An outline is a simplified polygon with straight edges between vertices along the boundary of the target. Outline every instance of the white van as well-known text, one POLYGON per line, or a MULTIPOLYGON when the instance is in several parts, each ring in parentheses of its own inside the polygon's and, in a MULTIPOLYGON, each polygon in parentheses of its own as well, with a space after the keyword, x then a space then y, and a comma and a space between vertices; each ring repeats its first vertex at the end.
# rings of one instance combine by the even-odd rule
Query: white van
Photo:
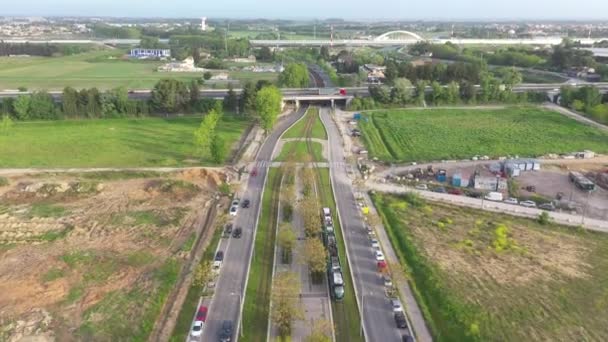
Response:
POLYGON ((503 194, 498 192, 490 192, 484 197, 486 200, 493 201, 497 201, 502 202, 503 200, 503 194))

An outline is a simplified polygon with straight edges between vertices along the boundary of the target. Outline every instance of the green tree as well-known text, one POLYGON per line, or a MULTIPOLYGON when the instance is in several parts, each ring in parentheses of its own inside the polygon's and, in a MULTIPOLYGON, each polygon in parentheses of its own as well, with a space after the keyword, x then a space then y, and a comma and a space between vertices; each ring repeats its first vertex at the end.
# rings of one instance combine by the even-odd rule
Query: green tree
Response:
POLYGON ((88 117, 93 117, 100 118, 103 114, 103 110, 101 102, 101 94, 97 88, 90 88, 86 93, 86 107, 79 109, 84 112, 85 112, 88 117))
POLYGON ((113 89, 108 92, 109 96, 111 97, 117 112, 122 115, 127 114, 128 110, 129 97, 128 96, 128 91, 125 87, 121 86, 113 89))
POLYGON ((163 79, 157 83, 152 91, 151 100, 155 108, 159 111, 169 113, 174 113, 185 108, 183 107, 189 102, 190 98, 188 87, 183 82, 173 79, 163 79))
POLYGON ((281 250, 283 263, 290 263, 293 249, 296 243, 296 235, 292 228, 290 224, 284 223, 280 225, 278 234, 277 239, 277 243, 281 250))
POLYGON ((575 94, 575 90, 572 86, 568 85, 565 85, 560 88, 560 104, 565 107, 570 107, 573 101, 576 99, 575 94))
POLYGON ((223 103, 224 109, 231 112, 235 112, 237 110, 238 102, 238 98, 233 88, 232 84, 229 84, 229 88, 227 94, 224 98, 223 103))
POLYGON ((311 328, 311 334, 306 337, 304 341, 307 342, 330 342, 332 334, 332 326, 330 321, 320 318, 313 321, 311 328))
POLYGON ((416 84, 416 104, 419 106, 424 106, 425 102, 426 90, 427 82, 425 81, 418 81, 416 84))
POLYGON ((29 115, 30 105, 31 99, 29 95, 21 95, 17 97, 17 98, 13 103, 13 111, 15 112, 16 116, 19 120, 26 120, 30 119, 29 115))
POLYGON ((210 153, 213 161, 217 164, 222 164, 226 157, 225 141, 219 134, 215 133, 211 142, 210 147, 210 153))
POLYGON ((140 47, 143 49, 158 49, 162 47, 163 47, 158 37, 148 36, 142 36, 140 42, 140 47))
POLYGON ((29 118, 36 120, 51 120, 58 119, 60 114, 54 100, 50 94, 44 91, 37 91, 39 92, 34 92, 31 96, 29 108, 29 118))
POLYGON ((204 287, 211 279, 212 274, 211 263, 208 259, 199 263, 194 272, 192 283, 195 286, 204 287))
MULTIPOLYGON (((203 118, 199 127, 194 133, 194 138, 195 146, 201 156, 206 156, 212 153, 212 142, 214 137, 216 136, 215 131, 217 125, 220 120, 222 115, 221 111, 214 108, 203 118)), ((217 144, 215 148, 218 148, 217 144)), ((221 152, 215 151, 217 153, 221 152)))
POLYGON ((298 304, 298 299, 301 292, 301 283, 299 275, 293 272, 278 272, 273 279, 272 290, 272 307, 271 318, 273 322, 277 327, 280 335, 283 337, 290 335, 293 321, 302 318, 303 314, 298 304))
POLYGON ((460 97, 460 92, 458 84, 453 81, 449 83, 447 87, 444 91, 444 99, 445 103, 449 104, 453 104, 457 103, 460 97))
POLYGON ((413 85, 408 79, 404 78, 398 78, 393 81, 394 85, 391 91, 391 98, 392 102, 403 105, 407 103, 411 100, 413 93, 413 85))
POLYGON ((512 90, 514 86, 522 82, 523 78, 520 72, 514 68, 500 68, 496 71, 508 91, 512 90))
POLYGON ((242 115, 249 115, 255 113, 256 97, 257 91, 254 83, 249 81, 245 85, 242 91, 239 103, 242 115))
POLYGON ((190 98, 190 105, 193 109, 194 108, 198 102, 200 98, 200 89, 199 82, 196 80, 192 80, 190 84, 190 90, 189 88, 190 98))
POLYGON ((13 125, 13 121, 12 120, 8 114, 4 114, 2 117, 2 119, 0 122, 0 133, 4 135, 7 135, 10 131, 13 125))
POLYGON ((274 86, 267 86, 258 91, 256 98, 256 109, 261 120, 262 128, 268 133, 274 126, 281 110, 282 102, 282 95, 279 89, 274 86))
POLYGON ((463 100, 464 101, 468 103, 474 103, 476 99, 476 92, 475 85, 471 82, 464 80, 462 80, 459 86, 460 90, 460 96, 463 100))
POLYGON ((308 266, 309 270, 314 278, 319 279, 326 270, 327 252, 320 239, 316 237, 311 237, 305 240, 302 254, 304 258, 305 264, 308 266))
POLYGON ((80 115, 78 102, 79 96, 78 92, 73 88, 69 87, 65 87, 63 91, 62 98, 62 104, 63 112, 66 117, 72 117, 70 118, 76 117, 80 115))
POLYGON ((390 103, 391 99, 391 91, 389 87, 387 86, 370 86, 369 89, 370 95, 376 102, 383 103, 390 103))
POLYGON ((212 76, 213 76, 211 72, 207 71, 208 72, 204 72, 203 77, 204 80, 208 80, 212 78, 212 76))
POLYGON ((440 83, 436 81, 431 82, 432 94, 431 96, 433 105, 437 106, 441 104, 444 98, 444 90, 440 83))
POLYGON ((279 85, 290 88, 306 88, 309 84, 309 77, 308 70, 306 65, 301 63, 291 63, 286 66, 284 71, 279 75, 279 85))

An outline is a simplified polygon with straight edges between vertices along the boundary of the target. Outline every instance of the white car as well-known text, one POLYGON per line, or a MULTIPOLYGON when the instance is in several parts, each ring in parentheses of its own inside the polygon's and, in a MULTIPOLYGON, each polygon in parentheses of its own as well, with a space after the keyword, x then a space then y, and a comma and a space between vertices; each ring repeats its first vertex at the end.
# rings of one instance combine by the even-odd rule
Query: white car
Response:
POLYGON ((375 257, 377 261, 385 261, 385 258, 382 251, 378 250, 376 250, 375 253, 375 257))
POLYGON ((379 249, 380 247, 379 243, 377 239, 373 238, 372 240, 371 238, 371 246, 376 249, 379 249))
POLYGON ((229 212, 230 216, 236 216, 238 211, 238 204, 237 206, 233 206, 231 207, 229 212))
POLYGON ((415 186, 416 189, 421 190, 428 190, 428 186, 425 184, 419 184, 415 186))
POLYGON ((519 202, 516 198, 508 198, 504 200, 504 203, 508 204, 512 204, 516 205, 520 203, 519 202))
POLYGON ((530 208, 534 208, 536 207, 536 203, 534 201, 526 200, 528 201, 523 201, 519 204, 522 206, 530 208))
POLYGON ((392 279, 388 275, 384 275, 383 278, 384 286, 387 287, 392 287, 393 285, 392 279))
POLYGON ((393 310, 393 312, 403 312, 403 308, 401 302, 397 299, 393 299, 392 298, 391 303, 393 310))
POLYGON ((198 337, 202 335, 203 326, 203 322, 198 320, 194 322, 194 323, 191 330, 191 336, 194 337, 198 337))

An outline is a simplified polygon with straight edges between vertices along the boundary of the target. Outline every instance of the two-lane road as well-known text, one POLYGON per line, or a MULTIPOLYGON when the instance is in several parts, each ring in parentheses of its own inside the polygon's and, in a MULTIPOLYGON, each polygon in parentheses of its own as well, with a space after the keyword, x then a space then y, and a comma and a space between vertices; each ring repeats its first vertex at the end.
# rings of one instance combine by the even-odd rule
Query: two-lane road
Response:
POLYGON ((328 134, 330 150, 330 161, 331 178, 336 199, 339 216, 348 253, 351 270, 354 280, 367 340, 371 342, 380 341, 384 342, 401 341, 402 334, 407 334, 407 330, 401 330, 396 327, 391 306, 388 299, 385 295, 385 291, 382 279, 377 270, 377 263, 353 191, 352 184, 347 171, 351 167, 344 162, 344 153, 342 139, 338 128, 331 118, 327 108, 322 108, 321 113, 321 119, 326 128, 328 134))
MULTIPOLYGON (((247 275, 254 245, 255 226, 260 208, 260 204, 268 168, 274 148, 281 134, 305 113, 305 107, 280 119, 272 133, 268 136, 261 148, 256 159, 257 176, 249 178, 245 192, 239 195, 241 199, 248 199, 252 202, 249 209, 240 208, 233 226, 243 228, 243 233, 240 239, 231 239, 230 243, 226 245, 224 260, 209 310, 209 314, 203 333, 202 341, 217 341, 224 320, 232 321, 236 330, 241 312, 241 302, 244 298, 247 275)), ((235 331, 235 340, 237 335, 238 331, 235 331)))

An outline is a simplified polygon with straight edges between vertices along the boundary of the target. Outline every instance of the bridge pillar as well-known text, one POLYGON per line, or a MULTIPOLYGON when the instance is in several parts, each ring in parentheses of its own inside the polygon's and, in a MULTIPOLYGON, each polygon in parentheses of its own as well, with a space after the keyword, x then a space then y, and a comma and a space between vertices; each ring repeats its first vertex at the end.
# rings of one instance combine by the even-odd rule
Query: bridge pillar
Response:
POLYGON ((335 100, 333 99, 331 99, 331 107, 332 109, 335 108, 335 100))
POLYGON ((286 101, 283 100, 281 103, 281 112, 284 111, 285 105, 286 105, 286 101))
POLYGON ((298 109, 300 108, 300 101, 296 99, 295 102, 295 108, 298 109))
POLYGON ((352 102, 354 98, 353 97, 349 97, 346 99, 345 108, 348 108, 352 102))

